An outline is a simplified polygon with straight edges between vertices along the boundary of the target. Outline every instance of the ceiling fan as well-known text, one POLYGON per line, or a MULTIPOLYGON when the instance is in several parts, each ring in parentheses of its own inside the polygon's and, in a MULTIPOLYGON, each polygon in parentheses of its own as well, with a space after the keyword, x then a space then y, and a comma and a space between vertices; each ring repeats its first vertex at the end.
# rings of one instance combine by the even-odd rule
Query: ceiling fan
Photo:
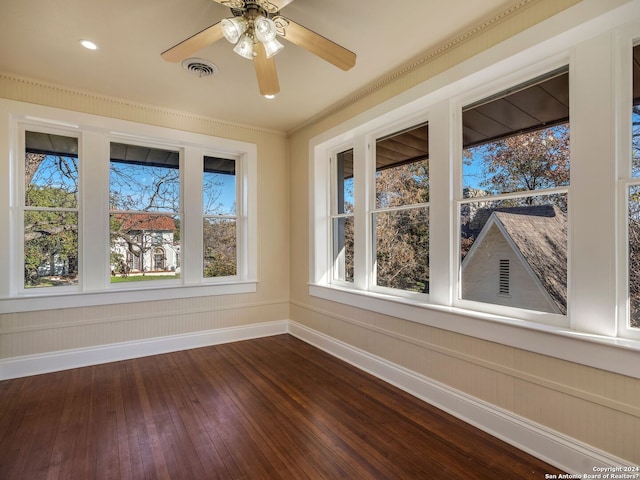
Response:
POLYGON ((281 37, 301 47, 343 70, 348 70, 355 65, 356 55, 347 49, 279 14, 281 9, 294 0, 213 0, 230 8, 233 16, 216 23, 172 47, 161 54, 162 58, 171 62, 180 62, 197 51, 223 38, 234 44, 234 52, 253 61, 259 86, 260 93, 265 96, 272 96, 280 92, 280 88, 275 63, 273 56, 284 47, 276 38, 281 37))

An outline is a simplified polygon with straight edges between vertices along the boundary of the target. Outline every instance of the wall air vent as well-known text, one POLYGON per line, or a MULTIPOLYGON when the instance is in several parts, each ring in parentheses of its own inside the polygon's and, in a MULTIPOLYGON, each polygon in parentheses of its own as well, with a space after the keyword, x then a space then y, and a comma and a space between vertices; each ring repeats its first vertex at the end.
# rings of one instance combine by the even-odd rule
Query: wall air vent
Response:
POLYGON ((216 65, 209 61, 203 59, 197 58, 187 58, 182 63, 183 68, 189 72, 200 77, 204 77, 213 76, 217 74, 219 69, 216 65))

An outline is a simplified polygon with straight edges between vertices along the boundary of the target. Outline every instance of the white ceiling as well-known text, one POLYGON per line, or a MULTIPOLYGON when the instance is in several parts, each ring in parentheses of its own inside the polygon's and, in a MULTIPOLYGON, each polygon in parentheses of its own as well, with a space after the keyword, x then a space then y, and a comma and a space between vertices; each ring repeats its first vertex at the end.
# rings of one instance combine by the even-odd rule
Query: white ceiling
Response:
POLYGON ((285 48, 275 57, 281 90, 276 99, 268 100, 260 97, 252 63, 232 52, 233 46, 223 39, 193 55, 212 62, 220 69, 216 76, 199 78, 183 69, 181 65, 163 61, 160 53, 205 28, 231 15, 229 9, 211 0, 0 0, 0 71, 11 73, 90 92, 242 124, 282 131, 289 131, 451 37, 462 33, 513 4, 513 0, 402 0, 398 2, 383 0, 297 0, 282 9, 281 14, 358 54, 356 66, 346 73, 283 39, 285 48), (80 39, 90 39, 99 45, 98 51, 87 51, 78 44, 80 39))

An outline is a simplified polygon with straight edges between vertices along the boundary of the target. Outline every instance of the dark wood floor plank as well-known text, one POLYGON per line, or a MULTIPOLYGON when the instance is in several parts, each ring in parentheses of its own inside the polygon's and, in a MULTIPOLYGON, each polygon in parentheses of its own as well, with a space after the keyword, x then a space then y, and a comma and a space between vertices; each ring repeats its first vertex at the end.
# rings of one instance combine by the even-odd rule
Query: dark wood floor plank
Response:
MULTIPOLYGON (((303 380, 313 378, 319 379, 323 376, 314 374, 289 376, 276 374, 279 365, 288 365, 290 369, 298 362, 291 362, 292 358, 280 357, 274 349, 262 349, 247 359, 244 366, 246 372, 256 384, 256 390, 260 392, 268 391, 271 382, 271 397, 263 399, 262 404, 271 403, 281 415, 280 422, 286 423, 286 431, 300 430, 300 441, 293 443, 301 448, 308 445, 312 446, 308 455, 324 454, 324 458, 318 458, 319 464, 334 467, 334 472, 324 472, 328 476, 322 478, 336 478, 332 475, 348 478, 364 478, 372 474, 388 477, 394 473, 385 463, 373 465, 375 457, 379 457, 379 452, 375 451, 369 442, 360 442, 356 435, 337 414, 341 407, 334 408, 335 404, 324 404, 320 401, 329 393, 320 383, 313 392, 306 391, 314 401, 308 401, 307 396, 298 395, 304 388, 302 384, 295 384, 293 376, 303 380), (256 356, 264 361, 256 365, 252 361, 256 356), (265 379, 261 380, 252 371, 259 371, 265 379), (340 464, 332 464, 331 459, 340 459, 340 464), (319 443, 319 448, 312 447, 314 443, 319 443), (338 466, 343 471, 337 472, 338 466)), ((242 356, 247 350, 238 345, 229 345, 228 348, 235 349, 235 357, 242 356)), ((259 344, 254 344, 257 351, 259 344)))
POLYGON ((53 479, 219 479, 223 480, 422 479, 539 479, 558 470, 385 383, 289 335, 264 338, 0 382, 0 478, 26 480, 53 479))
POLYGON ((53 374, 37 378, 41 387, 35 391, 29 387, 29 379, 16 379, 16 388, 1 388, 7 386, 12 386, 13 382, 0 382, 0 387, 3 397, 15 400, 10 404, 5 404, 0 412, 0 425, 2 425, 0 432, 0 452, 5 452, 0 457, 0 478, 18 478, 21 474, 31 475, 46 474, 49 466, 49 458, 56 431, 57 420, 61 413, 62 406, 56 400, 64 396, 66 389, 66 383, 60 374, 53 374), (37 407, 42 405, 47 413, 43 416, 39 414, 37 407), (15 459, 13 466, 6 460, 15 459))
MULTIPOLYGON (((309 397, 314 399, 313 405, 300 405, 303 411, 313 411, 316 417, 321 417, 328 428, 333 428, 346 443, 343 448, 364 456, 358 460, 362 464, 369 464, 375 473, 389 479, 409 474, 415 477, 432 476, 451 470, 451 464, 439 464, 437 453, 446 458, 455 453, 450 444, 427 445, 420 450, 416 450, 412 440, 416 438, 416 425, 400 421, 397 415, 386 406, 372 402, 370 398, 362 395, 353 380, 360 380, 361 371, 353 379, 348 377, 343 379, 340 373, 341 362, 325 363, 321 369, 315 368, 313 363, 305 362, 303 358, 284 358, 279 359, 281 363, 298 365, 302 370, 282 384, 283 388, 290 384, 293 390, 303 391, 305 385, 295 383, 296 379, 311 378, 326 378, 325 382, 315 385, 315 391, 309 393, 309 397), (402 465, 388 461, 391 450, 399 448, 404 451, 402 465), (343 383, 342 387, 352 388, 351 395, 337 395, 335 385, 343 383), (428 463, 423 460, 426 452, 433 459, 428 463), (326 368, 331 368, 331 375, 327 376, 326 368), (435 451, 429 453, 428 447, 435 451)), ((369 376, 370 381, 379 381, 369 376)))

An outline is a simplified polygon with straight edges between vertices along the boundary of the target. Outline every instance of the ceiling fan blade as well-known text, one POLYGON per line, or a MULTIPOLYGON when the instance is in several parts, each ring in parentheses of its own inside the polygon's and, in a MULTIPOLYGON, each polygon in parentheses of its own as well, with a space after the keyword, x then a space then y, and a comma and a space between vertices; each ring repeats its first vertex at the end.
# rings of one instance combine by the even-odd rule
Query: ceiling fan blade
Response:
POLYGON ((269 0, 270 2, 278 7, 278 10, 280 10, 289 4, 292 3, 293 0, 269 0))
POLYGON ((288 24, 285 29, 285 34, 283 38, 307 50, 343 70, 348 70, 354 66, 356 61, 356 54, 320 35, 286 18, 288 24))
POLYGON ((254 46, 256 54, 253 60, 259 87, 260 93, 262 95, 276 95, 280 90, 274 57, 267 58, 264 46, 261 42, 257 42, 254 46))
POLYGON ((174 62, 179 62, 205 47, 219 40, 224 37, 220 21, 172 47, 161 54, 162 58, 167 61, 174 62))

